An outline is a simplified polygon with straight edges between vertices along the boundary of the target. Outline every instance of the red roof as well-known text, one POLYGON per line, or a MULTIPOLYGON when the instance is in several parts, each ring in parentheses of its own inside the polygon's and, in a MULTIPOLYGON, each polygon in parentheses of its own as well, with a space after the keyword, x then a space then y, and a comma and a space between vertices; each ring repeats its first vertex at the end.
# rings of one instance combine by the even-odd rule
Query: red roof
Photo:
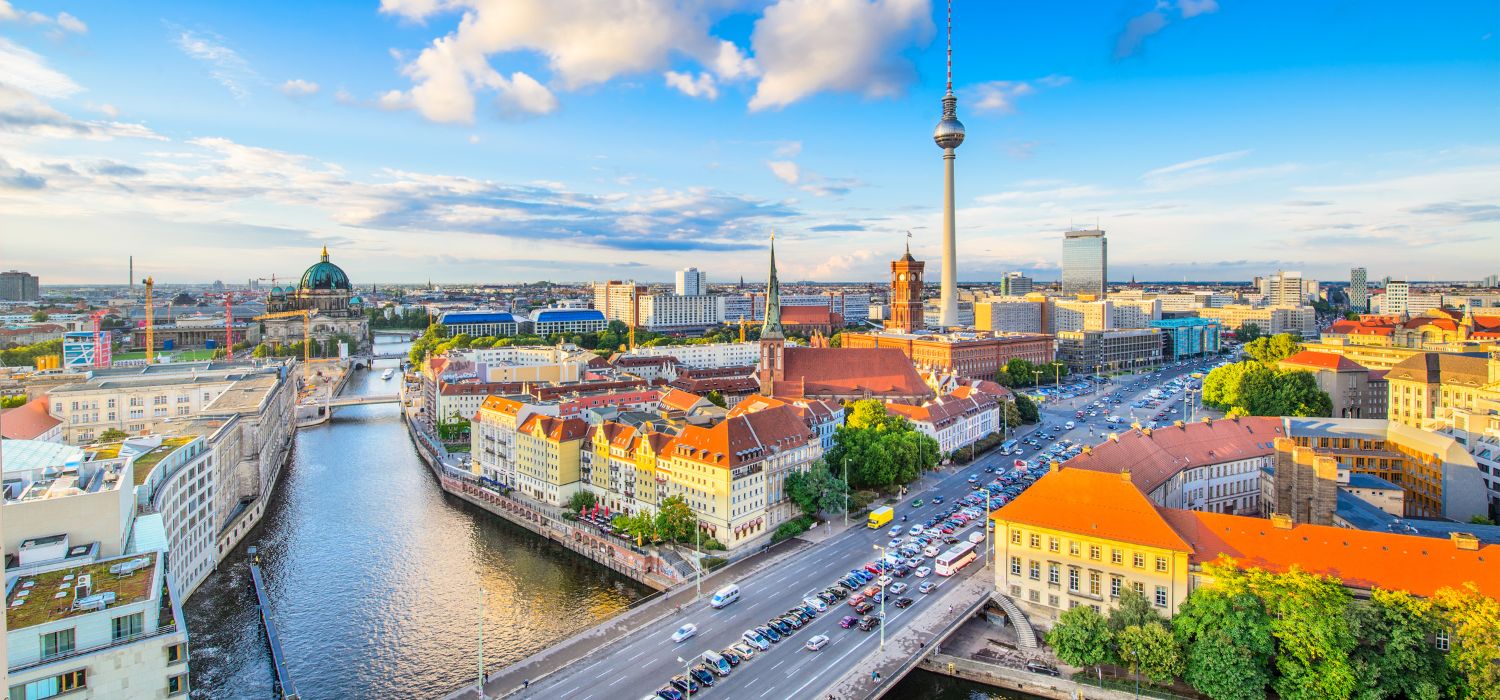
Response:
POLYGON ((1232 558, 1240 568, 1259 568, 1270 571, 1286 571, 1294 565, 1309 572, 1335 576, 1351 587, 1403 590, 1425 597, 1444 587, 1457 587, 1466 582, 1476 583, 1483 594, 1493 597, 1500 596, 1500 545, 1481 546, 1476 550, 1460 550, 1453 542, 1418 536, 1305 524, 1279 529, 1269 519, 1163 508, 1159 512, 1193 547, 1192 564, 1212 563, 1222 555, 1232 558))
POLYGON ((586 421, 576 418, 560 418, 537 414, 533 414, 522 424, 520 431, 532 435, 540 434, 550 440, 556 442, 569 441, 581 439, 587 434, 589 425, 586 421))
POLYGON ((1014 501, 992 513, 992 519, 1177 551, 1192 552, 1191 548, 1166 521, 1151 502, 1128 480, 1120 475, 1082 469, 1061 468, 1048 473, 1024 491, 1014 501))
POLYGON ((795 409, 781 405, 731 416, 711 427, 685 426, 673 443, 674 454, 702 463, 731 468, 761 460, 779 451, 804 445, 813 438, 812 431, 795 409))
POLYGON ((1304 350, 1282 360, 1282 363, 1335 371, 1365 371, 1367 368, 1348 358, 1338 354, 1308 350, 1304 350))
POLYGON ((665 408, 683 411, 688 411, 695 407, 699 402, 703 401, 703 397, 676 388, 668 389, 666 394, 662 396, 659 402, 665 408))
POLYGON ((821 305, 803 305, 801 306, 782 306, 781 311, 781 318, 783 325, 843 325, 842 317, 838 314, 832 312, 829 306, 821 305))
POLYGON ((1067 461, 1063 467, 1113 473, 1129 471, 1133 482, 1142 494, 1148 494, 1184 469, 1253 458, 1273 454, 1275 438, 1284 436, 1281 419, 1273 417, 1242 417, 1235 419, 1188 423, 1149 430, 1133 429, 1097 445, 1067 461))
POLYGON ((787 347, 784 351, 784 378, 772 389, 779 394, 810 396, 828 396, 869 395, 873 397, 908 398, 925 398, 934 395, 904 353, 898 348, 821 348, 787 347))
POLYGON ((61 424, 61 420, 51 417, 47 410, 47 401, 43 398, 37 398, 17 407, 9 409, 0 414, 0 434, 6 439, 34 440, 61 424))

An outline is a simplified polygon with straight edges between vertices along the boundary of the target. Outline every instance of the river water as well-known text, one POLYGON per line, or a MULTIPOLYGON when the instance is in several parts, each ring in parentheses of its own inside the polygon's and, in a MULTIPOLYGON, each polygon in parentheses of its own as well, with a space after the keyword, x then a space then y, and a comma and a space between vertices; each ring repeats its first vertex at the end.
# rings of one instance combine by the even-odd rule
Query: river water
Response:
MULTIPOLYGON (((332 423, 301 431, 263 521, 199 588, 185 607, 191 644, 192 698, 271 698, 274 677, 245 563, 245 546, 259 544, 268 591, 294 682, 304 699, 437 697, 477 677, 481 588, 489 592, 484 604, 486 664, 496 667, 522 658, 618 612, 648 592, 644 587, 442 492, 410 444, 395 404, 339 408, 332 423)), ((381 361, 374 370, 355 373, 345 393, 394 393, 398 378, 382 382, 380 372, 395 361, 381 361)), ((380 353, 405 346, 380 343, 380 353)))

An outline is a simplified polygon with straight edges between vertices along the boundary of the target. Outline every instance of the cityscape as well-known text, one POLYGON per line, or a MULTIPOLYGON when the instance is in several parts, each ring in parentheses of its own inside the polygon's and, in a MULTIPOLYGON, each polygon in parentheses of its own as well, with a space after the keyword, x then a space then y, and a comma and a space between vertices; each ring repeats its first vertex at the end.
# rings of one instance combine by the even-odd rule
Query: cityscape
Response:
POLYGON ((1493 2, 1423 7, 1317 1, 1294 7, 1212 0, 1125 0, 1112 6, 1020 6, 959 0, 495 1, 132 5, 0 0, 0 547, 6 567, 0 679, 10 698, 802 699, 1500 699, 1500 46, 1493 2))

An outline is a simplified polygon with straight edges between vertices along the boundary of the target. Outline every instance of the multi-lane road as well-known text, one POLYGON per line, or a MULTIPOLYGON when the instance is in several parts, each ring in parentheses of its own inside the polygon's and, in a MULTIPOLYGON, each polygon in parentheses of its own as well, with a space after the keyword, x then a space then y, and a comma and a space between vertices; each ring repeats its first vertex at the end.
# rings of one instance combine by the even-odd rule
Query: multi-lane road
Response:
MULTIPOLYGON (((970 465, 924 477, 896 508, 896 520, 876 531, 857 525, 780 563, 739 580, 740 600, 720 610, 707 605, 711 591, 649 628, 604 646, 594 655, 528 686, 521 697, 560 697, 575 700, 637 700, 650 697, 673 676, 684 673, 684 662, 697 663, 705 651, 718 651, 742 640, 743 632, 785 613, 799 601, 833 585, 841 575, 881 556, 875 547, 888 544, 891 526, 919 524, 936 512, 931 497, 942 494, 950 503, 971 492, 967 480, 972 473, 988 482, 984 468, 1006 469, 1015 457, 992 452, 970 465), (687 622, 697 626, 696 636, 674 644, 671 633, 687 622), (917 509, 910 504, 919 497, 927 504, 917 509)), ((842 601, 776 645, 734 668, 732 673, 694 695, 740 699, 820 697, 856 662, 879 646, 880 632, 840 628, 838 620, 854 611, 842 601), (832 641, 820 651, 806 651, 803 642, 820 633, 832 641)), ((903 579, 913 590, 904 594, 917 602, 905 610, 886 605, 887 634, 901 628, 930 606, 951 604, 946 595, 958 580, 977 574, 985 560, 984 555, 951 579, 931 575, 927 580, 940 584, 930 595, 914 590, 923 580, 911 575, 903 579)), ((1073 420, 1074 410, 1098 398, 1086 393, 1074 399, 1051 402, 1042 406, 1043 422, 1056 439, 1089 440, 1086 424, 1064 432, 1063 422, 1073 420)), ((1100 426, 1104 415, 1116 414, 1156 385, 1182 373, 1199 370, 1195 365, 1165 371, 1159 380, 1143 376, 1108 384, 1098 395, 1111 392, 1124 402, 1090 422, 1100 426)), ((1025 440, 1037 427, 1027 425, 1014 435, 1025 440)), ((957 535, 964 535, 981 527, 982 519, 957 535)))

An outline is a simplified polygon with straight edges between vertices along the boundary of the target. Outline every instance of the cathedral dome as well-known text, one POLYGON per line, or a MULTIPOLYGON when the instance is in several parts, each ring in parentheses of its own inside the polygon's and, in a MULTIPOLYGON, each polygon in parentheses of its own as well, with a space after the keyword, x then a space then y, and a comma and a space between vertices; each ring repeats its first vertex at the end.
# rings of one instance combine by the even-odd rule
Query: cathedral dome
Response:
POLYGON ((300 288, 306 290, 351 290, 351 285, 349 279, 342 269, 329 261, 329 256, 325 245, 322 252, 321 260, 307 269, 301 279, 300 288))

